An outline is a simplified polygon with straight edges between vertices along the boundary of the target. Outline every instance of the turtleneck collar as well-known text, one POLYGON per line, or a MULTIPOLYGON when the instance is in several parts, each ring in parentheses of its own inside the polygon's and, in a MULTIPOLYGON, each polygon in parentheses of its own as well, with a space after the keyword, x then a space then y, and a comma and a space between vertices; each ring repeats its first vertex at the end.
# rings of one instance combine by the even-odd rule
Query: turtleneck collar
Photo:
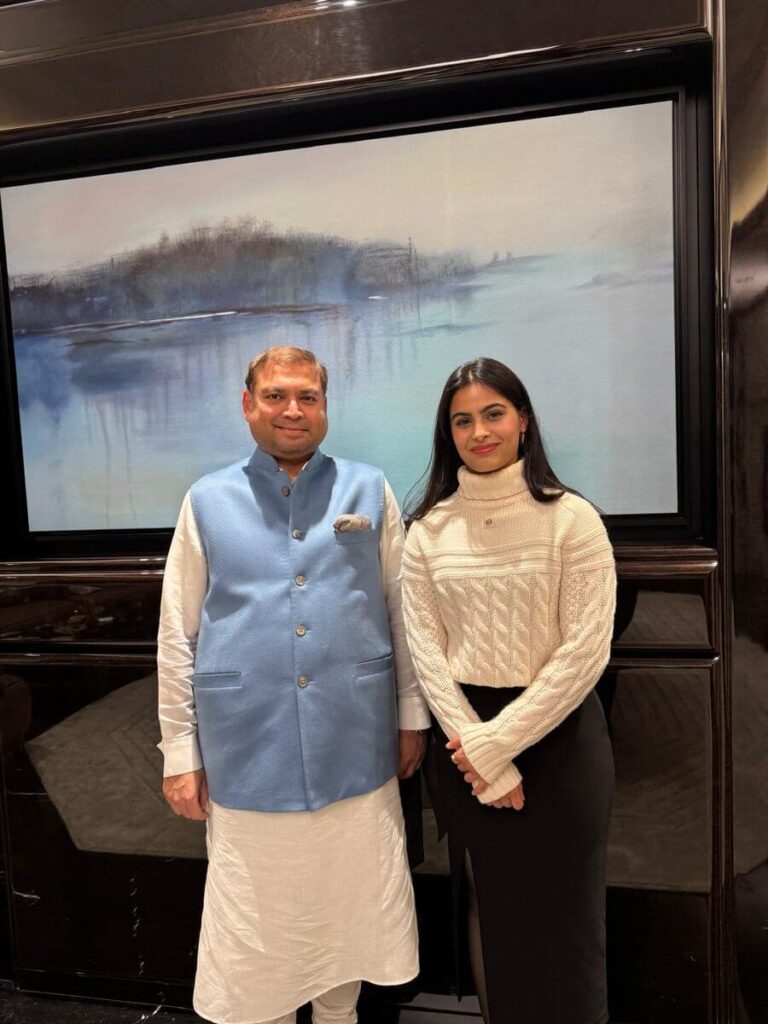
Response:
POLYGON ((458 469, 458 491, 461 496, 470 500, 484 500, 488 501, 508 498, 528 490, 527 484, 523 476, 524 458, 498 471, 485 473, 475 473, 463 466, 458 469))

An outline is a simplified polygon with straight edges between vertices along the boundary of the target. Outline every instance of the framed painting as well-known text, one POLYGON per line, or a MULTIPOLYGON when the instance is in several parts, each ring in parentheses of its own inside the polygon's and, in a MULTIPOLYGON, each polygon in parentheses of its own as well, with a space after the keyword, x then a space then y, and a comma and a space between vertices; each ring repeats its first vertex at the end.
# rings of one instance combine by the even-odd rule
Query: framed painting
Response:
POLYGON ((596 502, 617 535, 700 531, 699 462, 690 445, 700 428, 700 341, 690 298, 701 286, 686 257, 699 226, 691 211, 690 127, 695 119, 684 89, 656 89, 537 108, 486 109, 414 121, 264 140, 235 152, 210 151, 19 175, 0 181, 4 252, 5 348, 17 446, 17 506, 27 537, 65 549, 79 538, 101 538, 103 552, 122 549, 120 537, 150 548, 172 528, 184 492, 198 476, 248 455, 251 443, 239 406, 248 360, 272 344, 310 347, 329 368, 329 430, 326 451, 382 466, 402 504, 412 500, 429 461, 434 416, 441 387, 452 368, 480 354, 501 359, 523 378, 535 403, 553 464, 561 478, 596 502))

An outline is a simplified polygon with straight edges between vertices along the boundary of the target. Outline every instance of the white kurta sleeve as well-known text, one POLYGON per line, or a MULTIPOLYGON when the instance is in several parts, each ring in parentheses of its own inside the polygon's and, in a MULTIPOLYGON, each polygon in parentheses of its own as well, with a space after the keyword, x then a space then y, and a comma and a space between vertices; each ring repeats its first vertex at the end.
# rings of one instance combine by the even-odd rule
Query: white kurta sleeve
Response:
POLYGON ((202 606, 207 584, 207 561, 203 550, 188 492, 183 502, 166 563, 162 591, 158 645, 159 716, 162 740, 159 746, 164 756, 164 777, 198 770, 202 765, 197 736, 197 723, 192 679, 202 606))
POLYGON ((389 484, 385 480, 384 491, 384 511, 379 551, 383 585, 388 611, 396 669, 399 729, 408 730, 427 729, 430 725, 430 714, 421 692, 408 647, 403 619, 400 571, 404 540, 404 534, 398 504, 389 484))
MULTIPOLYGON (((418 543, 418 525, 413 525, 406 543, 402 568, 403 606, 408 642, 421 686, 430 707, 447 737, 457 734, 463 738, 466 729, 473 725, 481 725, 479 717, 452 676, 447 658, 447 636, 426 562, 418 543)), ((521 782, 521 775, 509 757, 491 783, 478 798, 482 803, 490 803, 507 794, 521 782)))

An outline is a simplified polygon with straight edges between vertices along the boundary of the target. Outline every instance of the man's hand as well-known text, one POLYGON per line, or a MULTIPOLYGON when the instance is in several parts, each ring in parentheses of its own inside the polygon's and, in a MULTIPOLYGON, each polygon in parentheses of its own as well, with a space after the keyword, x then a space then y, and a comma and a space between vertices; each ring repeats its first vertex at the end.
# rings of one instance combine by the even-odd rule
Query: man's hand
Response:
POLYGON ((426 734, 410 730, 399 730, 399 756, 398 779, 406 779, 412 776, 420 766, 424 758, 426 750, 426 734))
POLYGON ((208 816, 208 795, 207 784, 204 769, 167 777, 163 781, 163 795, 176 815, 193 820, 205 820, 208 816))
MULTIPOLYGON (((466 782, 472 785, 474 795, 478 796, 488 788, 488 784, 477 772, 472 765, 462 747, 460 736, 456 734, 446 743, 446 748, 453 751, 451 759, 458 769, 463 775, 466 782)), ((513 808, 519 811, 524 807, 524 796, 522 782, 496 801, 492 801, 489 805, 498 808, 513 808)))

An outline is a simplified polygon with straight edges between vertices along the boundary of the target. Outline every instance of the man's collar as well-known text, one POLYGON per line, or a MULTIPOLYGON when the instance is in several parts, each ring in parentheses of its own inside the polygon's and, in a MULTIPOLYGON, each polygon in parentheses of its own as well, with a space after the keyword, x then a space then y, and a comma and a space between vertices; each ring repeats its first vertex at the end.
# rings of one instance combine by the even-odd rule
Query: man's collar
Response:
MULTIPOLYGON (((248 464, 249 469, 256 469, 267 472, 274 473, 278 473, 282 470, 273 456, 256 446, 248 464)), ((317 468, 324 461, 326 457, 318 447, 310 457, 302 468, 301 473, 305 473, 314 472, 317 468)))

